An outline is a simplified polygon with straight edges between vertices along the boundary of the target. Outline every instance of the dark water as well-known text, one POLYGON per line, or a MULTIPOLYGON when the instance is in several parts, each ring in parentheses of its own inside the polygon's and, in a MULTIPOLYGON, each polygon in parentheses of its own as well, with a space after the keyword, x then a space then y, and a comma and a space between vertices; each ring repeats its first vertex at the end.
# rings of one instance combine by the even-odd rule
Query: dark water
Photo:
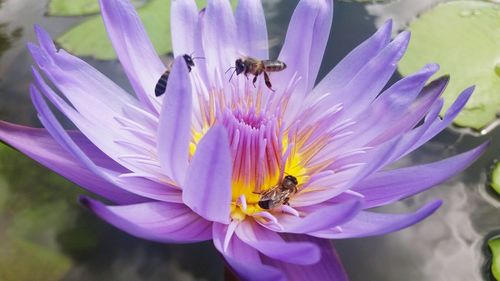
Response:
MULTIPOLYGON (((50 280, 221 280, 223 273, 222 262, 210 243, 187 245, 166 245, 148 242, 133 238, 102 222, 77 205, 76 196, 84 191, 9 148, 0 146, 0 281, 50 280)), ((337 241, 336 244, 352 281, 447 280, 488 280, 486 238, 500 230, 499 197, 491 193, 487 186, 487 172, 500 150, 500 128, 482 136, 472 136, 450 128, 400 164, 405 165, 434 161, 470 149, 488 139, 492 139, 492 144, 480 160, 465 172, 437 188, 387 208, 391 211, 411 211, 433 198, 441 198, 446 203, 434 216, 411 228, 392 234, 373 238, 337 241)), ((39 22, 55 37, 85 18, 57 18, 45 16, 47 1, 14 0, 0 1, 0 119, 29 125, 40 126, 29 98, 28 87, 31 80, 30 67, 32 62, 25 48, 26 42, 34 40, 32 25, 39 22)), ((332 34, 320 75, 324 75, 351 49, 375 31, 377 26, 389 15, 396 16, 398 26, 438 1, 405 0, 393 2, 389 5, 337 2, 332 34)), ((283 0, 264 1, 271 38, 277 43, 271 52, 277 54, 289 19, 297 1, 283 0)), ((87 59, 93 65, 126 89, 130 89, 118 62, 105 62, 87 59)))

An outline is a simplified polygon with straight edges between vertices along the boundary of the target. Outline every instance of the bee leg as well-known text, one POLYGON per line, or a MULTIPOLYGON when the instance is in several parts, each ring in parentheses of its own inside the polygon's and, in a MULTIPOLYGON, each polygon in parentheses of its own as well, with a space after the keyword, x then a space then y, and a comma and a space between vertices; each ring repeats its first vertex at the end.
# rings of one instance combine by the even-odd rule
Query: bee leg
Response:
POLYGON ((285 197, 283 204, 289 206, 290 205, 289 202, 290 198, 288 196, 286 199, 285 197))
POLYGON ((253 82, 254 89, 255 87, 256 89, 256 85, 255 84, 257 80, 258 75, 255 75, 252 82, 253 82))
POLYGON ((251 193, 255 194, 259 194, 258 195, 262 194, 262 191, 256 192, 258 191, 254 191, 251 193))
POLYGON ((269 74, 268 76, 267 72, 264 72, 264 78, 266 86, 272 91, 275 92, 275 91, 272 87, 272 85, 270 81, 269 74))

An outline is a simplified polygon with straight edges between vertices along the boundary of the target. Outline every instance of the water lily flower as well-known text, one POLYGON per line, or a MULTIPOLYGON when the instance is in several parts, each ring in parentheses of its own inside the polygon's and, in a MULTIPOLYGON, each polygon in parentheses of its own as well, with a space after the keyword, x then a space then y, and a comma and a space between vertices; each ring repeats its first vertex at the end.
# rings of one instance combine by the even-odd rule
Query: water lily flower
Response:
POLYGON ((49 168, 112 203, 108 205, 94 199, 82 196, 81 203, 102 219, 131 235, 150 240, 168 243, 187 243, 211 240, 234 273, 243 280, 348 280, 337 255, 328 240, 379 235, 399 230, 419 222, 433 213, 442 203, 437 199, 412 213, 392 214, 376 212, 369 209, 389 204, 431 188, 467 167, 485 149, 485 144, 467 152, 437 162, 395 169, 391 164, 412 152, 447 127, 471 96, 473 88, 466 89, 443 116, 439 117, 443 102, 440 96, 447 84, 448 76, 429 81, 439 68, 432 64, 384 89, 408 45, 410 33, 403 32, 391 40, 391 21, 387 22, 374 34, 350 53, 315 86, 316 80, 332 24, 333 0, 301 0, 292 16, 285 41, 278 58, 288 65, 283 71, 271 73, 274 92, 266 87, 263 77, 259 76, 255 85, 243 75, 230 77, 227 71, 239 57, 269 59, 267 30, 261 2, 254 0, 240 0, 234 15, 228 0, 209 0, 206 9, 199 13, 194 0, 171 0, 171 20, 174 60, 164 96, 155 97, 155 84, 166 68, 155 51, 134 8, 128 0, 100 0, 103 19, 111 41, 135 93, 131 95, 82 60, 56 47, 46 31, 36 26, 37 43, 28 46, 36 65, 33 69, 34 82, 31 88, 31 98, 44 128, 33 128, 0 122, 0 139, 49 168), (258 204, 263 192, 280 186, 287 175, 295 178, 297 191, 273 208, 264 208, 258 204), (77 130, 65 130, 52 111, 47 100, 76 126, 77 130), (197 61, 190 72, 183 58, 184 53, 206 58, 197 61))

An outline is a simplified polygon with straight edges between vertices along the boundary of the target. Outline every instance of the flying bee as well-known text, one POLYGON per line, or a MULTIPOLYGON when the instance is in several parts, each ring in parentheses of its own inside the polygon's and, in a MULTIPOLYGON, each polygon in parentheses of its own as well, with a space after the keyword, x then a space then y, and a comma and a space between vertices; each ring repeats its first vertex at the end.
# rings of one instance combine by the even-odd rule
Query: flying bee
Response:
MULTIPOLYGON (((166 90, 168 79, 169 76, 172 68, 173 63, 170 63, 167 68, 165 72, 162 74, 157 83, 155 87, 155 93, 156 97, 158 97, 164 94, 166 90)), ((191 72, 192 68, 195 66, 194 61, 195 57, 194 59, 191 55, 185 54, 182 56, 187 66, 189 72, 191 72)))
POLYGON ((234 73, 238 75, 242 73, 248 78, 248 74, 254 75, 253 81, 254 88, 258 77, 258 76, 263 73, 266 86, 273 91, 269 76, 268 72, 278 72, 284 70, 287 66, 284 62, 277 60, 259 60, 254 58, 248 57, 244 57, 236 60, 235 62, 235 66, 228 69, 229 70, 234 68, 235 70, 231 76, 230 81, 234 73))
POLYGON ((258 204, 261 208, 266 210, 273 209, 279 207, 283 205, 287 205, 291 195, 295 194, 298 190, 297 188, 298 182, 295 176, 287 175, 280 183, 273 187, 265 191, 261 194, 259 199, 258 204))

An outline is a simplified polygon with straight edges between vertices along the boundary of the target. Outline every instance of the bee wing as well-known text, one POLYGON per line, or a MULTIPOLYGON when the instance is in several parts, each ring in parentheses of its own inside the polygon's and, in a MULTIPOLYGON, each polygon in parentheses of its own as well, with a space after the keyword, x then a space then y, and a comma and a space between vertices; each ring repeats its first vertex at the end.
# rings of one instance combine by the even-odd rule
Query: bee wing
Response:
POLYGON ((276 187, 274 187, 270 189, 265 191, 261 196, 259 200, 261 201, 270 200, 275 200, 279 197, 279 193, 280 193, 278 188, 276 187))
POLYGON ((163 62, 165 66, 171 67, 172 63, 173 65, 174 58, 172 54, 168 54, 165 56, 161 56, 160 58, 162 62, 163 62))
MULTIPOLYGON (((275 37, 268 40, 262 40, 251 42, 252 48, 254 50, 260 51, 264 51, 267 53, 268 50, 277 46, 281 45, 282 41, 279 37, 275 37)), ((238 50, 240 51, 237 51, 237 56, 240 58, 244 58, 248 59, 253 57, 249 54, 243 52, 245 51, 238 50)), ((254 57, 255 61, 262 60, 266 59, 268 58, 260 57, 254 57)))
POLYGON ((282 44, 283 39, 282 41, 282 39, 278 37, 274 37, 274 38, 269 39, 268 44, 268 49, 271 49, 275 47, 283 45, 282 44))

